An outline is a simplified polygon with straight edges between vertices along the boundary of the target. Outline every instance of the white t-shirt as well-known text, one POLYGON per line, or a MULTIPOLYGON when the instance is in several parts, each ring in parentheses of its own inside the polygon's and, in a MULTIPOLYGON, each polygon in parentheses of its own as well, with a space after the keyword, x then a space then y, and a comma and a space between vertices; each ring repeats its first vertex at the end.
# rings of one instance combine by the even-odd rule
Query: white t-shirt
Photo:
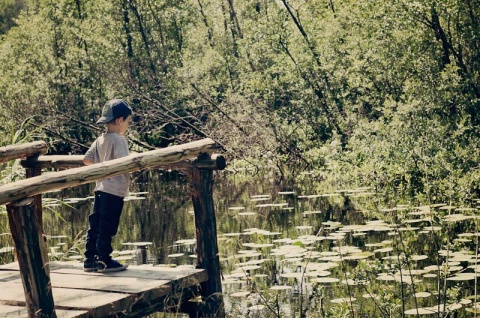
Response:
MULTIPOLYGON (((104 133, 96 139, 86 153, 85 158, 95 163, 98 163, 119 158, 124 157, 129 155, 128 143, 124 136, 116 133, 104 133)), ((130 177, 130 173, 124 174, 97 181, 96 182, 95 191, 101 191, 122 197, 126 197, 129 191, 130 177)))

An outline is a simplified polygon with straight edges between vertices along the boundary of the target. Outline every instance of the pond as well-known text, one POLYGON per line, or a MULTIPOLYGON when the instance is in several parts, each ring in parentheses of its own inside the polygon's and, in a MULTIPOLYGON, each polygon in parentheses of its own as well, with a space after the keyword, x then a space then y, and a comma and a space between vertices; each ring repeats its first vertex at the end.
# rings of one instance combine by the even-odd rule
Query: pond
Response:
MULTIPOLYGON (((351 189, 329 188, 307 171, 296 178, 281 178, 270 171, 261 173, 222 171, 215 174, 214 195, 219 249, 223 280, 222 285, 227 313, 232 317, 402 317, 407 315, 445 317, 450 313, 456 317, 471 317, 477 305, 478 234, 477 201, 472 201, 466 206, 453 206, 447 203, 414 203, 400 198, 388 203, 372 189, 360 185, 351 189)), ((195 265, 195 227, 187 177, 179 173, 153 170, 134 174, 130 195, 126 200, 118 233, 114 240, 115 259, 134 264, 142 261, 134 243, 149 242, 146 262, 154 264, 195 265)), ((93 184, 44 194, 44 228, 48 236, 47 245, 52 259, 81 261, 88 216, 92 205, 93 184)), ((0 225, 4 234, 0 235, 1 263, 8 263, 14 260, 6 213, 1 213, 0 225)), ((160 312, 150 317, 164 317, 160 312)))

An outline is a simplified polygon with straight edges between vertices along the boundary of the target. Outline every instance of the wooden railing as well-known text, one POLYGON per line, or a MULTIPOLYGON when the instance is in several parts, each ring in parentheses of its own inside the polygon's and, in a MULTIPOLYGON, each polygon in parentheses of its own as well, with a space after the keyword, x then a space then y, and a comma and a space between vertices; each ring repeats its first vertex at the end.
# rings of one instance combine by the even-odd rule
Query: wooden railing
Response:
POLYGON ((49 146, 43 141, 7 147, 0 147, 0 162, 6 162, 13 159, 24 158, 21 165, 26 168, 26 179, 0 186, 0 204, 7 204, 7 212, 25 293, 27 309, 30 317, 56 317, 51 285, 47 247, 43 235, 41 194, 49 191, 77 186, 121 174, 148 169, 161 168, 187 171, 190 178, 191 198, 194 206, 196 233, 197 268, 206 270, 209 279, 201 285, 201 295, 204 301, 201 307, 210 315, 223 318, 225 314, 223 304, 216 226, 213 197, 213 170, 221 170, 225 168, 226 162, 223 156, 212 154, 218 147, 210 138, 193 142, 131 155, 126 157, 87 166, 83 165, 82 156, 45 156, 49 146), (63 170, 41 174, 43 168, 63 169, 63 170))

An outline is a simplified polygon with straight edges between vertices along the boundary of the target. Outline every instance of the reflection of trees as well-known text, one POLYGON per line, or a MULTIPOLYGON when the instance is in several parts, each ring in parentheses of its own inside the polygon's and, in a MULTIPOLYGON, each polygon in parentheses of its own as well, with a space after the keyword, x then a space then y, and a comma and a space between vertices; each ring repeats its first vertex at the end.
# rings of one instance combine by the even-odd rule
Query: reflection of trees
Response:
MULTIPOLYGON (((148 241, 154 243, 150 248, 150 253, 157 256, 159 260, 163 262, 168 254, 170 254, 172 246, 177 239, 194 238, 194 229, 193 216, 187 213, 190 204, 188 183, 182 174, 158 171, 146 171, 136 174, 132 174, 132 183, 129 192, 149 192, 143 195, 146 199, 126 201, 117 235, 114 241, 114 248, 118 250, 124 249, 121 243, 128 242, 148 241)), ((71 204, 71 207, 64 205, 55 208, 56 213, 46 209, 44 213, 44 226, 48 235, 67 235, 71 242, 80 233, 85 234, 88 227, 88 216, 91 212, 93 200, 89 199, 71 204), (62 221, 62 217, 66 222, 62 221)), ((93 195, 94 184, 88 184, 48 195, 60 199, 73 197, 84 198, 93 195)))
MULTIPOLYGON (((350 286, 352 295, 357 296, 367 292, 382 296, 378 301, 384 311, 397 299, 401 299, 402 291, 399 284, 379 280, 377 276, 381 272, 396 273, 402 265, 402 272, 409 277, 408 269, 422 269, 426 266, 444 262, 446 257, 439 254, 439 250, 444 249, 448 240, 452 251, 460 248, 471 251, 475 249, 474 242, 455 242, 458 233, 476 233, 476 220, 447 223, 440 210, 438 218, 410 224, 402 223, 410 211, 390 209, 386 211, 378 208, 378 197, 350 197, 346 195, 327 197, 297 198, 301 195, 325 193, 311 180, 304 181, 307 185, 278 184, 263 176, 256 175, 249 178, 229 175, 229 172, 217 172, 214 187, 215 208, 219 238, 219 250, 225 275, 238 267, 239 263, 251 260, 265 260, 259 269, 252 270, 250 274, 266 274, 267 277, 253 277, 246 283, 250 289, 267 290, 271 285, 284 283, 281 273, 294 271, 298 263, 285 262, 285 255, 271 256, 272 247, 252 248, 260 252, 262 256, 244 257, 238 256, 240 249, 251 249, 242 243, 270 243, 279 238, 289 238, 294 239, 303 234, 326 236, 340 229, 322 225, 327 221, 340 222, 345 225, 364 224, 368 220, 383 220, 388 224, 400 227, 413 226, 421 228, 440 225, 443 230, 421 234, 417 231, 402 231, 394 235, 394 228, 380 231, 370 231, 364 236, 354 237, 348 234, 343 241, 324 240, 306 245, 313 252, 331 251, 337 246, 357 246, 366 251, 372 251, 380 247, 364 245, 388 241, 393 250, 387 254, 376 253, 374 257, 363 260, 343 260, 340 267, 330 269, 332 276, 367 281, 367 286, 350 286), (282 234, 273 236, 258 233, 235 236, 222 236, 227 233, 242 232, 249 227, 282 234), (286 202, 291 209, 279 207, 255 207, 259 203, 274 203, 286 202), (272 198, 268 201, 252 201, 252 195, 269 194, 272 198), (429 258, 414 262, 411 255, 424 254, 429 258), (277 191, 294 190, 295 195, 279 195, 277 191), (255 211, 254 216, 239 216, 238 212, 255 211), (294 227, 308 224, 312 229, 299 230, 294 227), (244 211, 228 210, 233 206, 244 206, 244 211), (322 211, 318 213, 303 215, 307 211, 322 211)), ((193 208, 190 202, 188 179, 182 173, 157 171, 149 171, 132 175, 131 192, 148 192, 143 200, 126 201, 118 234, 115 240, 115 249, 127 249, 120 243, 129 242, 148 241, 154 243, 149 248, 149 254, 161 263, 176 262, 195 262, 192 258, 185 257, 173 260, 166 256, 172 253, 194 253, 193 245, 183 246, 173 246, 178 239, 195 239, 194 216, 187 212, 193 208)), ((65 206, 56 207, 58 215, 47 209, 43 210, 45 228, 48 235, 67 235, 72 241, 80 232, 85 233, 87 226, 87 217, 91 209, 92 199, 70 204, 73 208, 65 206)), ((345 285, 313 285, 311 307, 304 309, 311 313, 317 301, 345 296, 345 285)), ((90 184, 69 190, 47 194, 48 197, 68 198, 75 197, 84 198, 92 195, 94 185, 90 184)), ((474 285, 473 281, 457 283, 446 281, 447 287, 458 286, 460 295, 468 296, 474 285)), ((437 278, 417 283, 415 290, 437 291, 437 278)), ((2 235, 0 239, 0 247, 13 246, 9 235, 2 235)), ((362 302, 362 312, 376 312, 372 302, 362 302)), ((0 254, 0 263, 13 261, 13 253, 0 254)), ((414 289, 410 286, 403 286, 407 303, 414 289)), ((312 254, 309 264, 325 262, 312 254)), ((64 239, 50 239, 47 244, 54 246, 64 239)), ((1 224, 8 233, 8 223, 5 215, 1 224)), ((298 301, 292 293, 291 301, 298 301)), ((285 244, 275 242, 275 247, 285 244)), ((299 240, 296 244, 305 244, 299 240)))
MULTIPOLYGON (((12 235, 0 235, 0 246, 2 249, 0 253, 0 264, 4 264, 9 263, 14 261, 14 256, 15 252, 13 248, 14 244, 13 240, 11 236, 12 235)), ((8 219, 7 218, 5 214, 4 219, 8 219)), ((8 220, 7 220, 7 224, 8 224, 8 220)))
POLYGON ((167 255, 172 253, 172 247, 177 239, 194 238, 194 229, 193 216, 188 214, 188 206, 190 205, 189 192, 189 187, 183 175, 177 172, 147 171, 139 174, 131 188, 131 192, 149 192, 145 196, 145 200, 135 200, 126 202, 119 231, 122 233, 122 241, 148 241, 153 243, 150 253, 156 255, 158 260, 164 264, 167 255))

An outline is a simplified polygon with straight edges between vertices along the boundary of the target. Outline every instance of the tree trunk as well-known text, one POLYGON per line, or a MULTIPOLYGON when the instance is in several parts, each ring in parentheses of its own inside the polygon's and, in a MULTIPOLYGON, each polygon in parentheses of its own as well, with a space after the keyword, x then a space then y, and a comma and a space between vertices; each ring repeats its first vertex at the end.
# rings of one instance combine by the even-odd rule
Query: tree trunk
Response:
POLYGON ((207 17, 202 4, 200 0, 198 0, 198 3, 200 8, 200 12, 202 16, 202 19, 207 29, 208 38, 210 46, 213 47, 213 28, 209 25, 207 17))

